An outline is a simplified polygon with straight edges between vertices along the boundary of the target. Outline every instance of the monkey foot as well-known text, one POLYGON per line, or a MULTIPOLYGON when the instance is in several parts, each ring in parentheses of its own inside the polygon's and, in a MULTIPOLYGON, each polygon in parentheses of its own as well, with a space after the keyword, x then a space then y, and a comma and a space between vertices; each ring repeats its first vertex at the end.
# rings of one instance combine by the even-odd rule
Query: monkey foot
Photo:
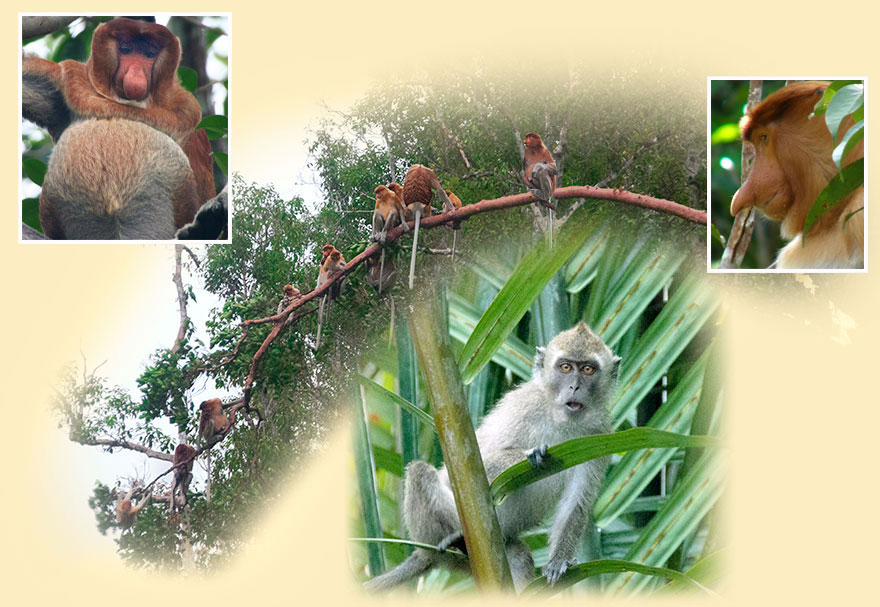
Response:
POLYGON ((554 562, 552 561, 545 566, 543 570, 543 574, 547 581, 548 585, 553 586, 564 574, 567 570, 569 566, 574 564, 574 561, 570 560, 563 560, 554 562))
POLYGON ((443 552, 451 548, 455 548, 460 550, 465 554, 467 554, 466 546, 464 540, 462 532, 459 531, 451 533, 438 543, 437 546, 438 551, 443 552))

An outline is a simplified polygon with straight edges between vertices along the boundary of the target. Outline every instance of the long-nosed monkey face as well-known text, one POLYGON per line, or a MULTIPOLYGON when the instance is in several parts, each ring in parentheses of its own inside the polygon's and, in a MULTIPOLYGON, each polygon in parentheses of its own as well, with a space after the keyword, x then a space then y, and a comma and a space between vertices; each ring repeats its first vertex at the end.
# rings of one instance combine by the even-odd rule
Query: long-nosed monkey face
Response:
POLYGON ((792 203, 792 194, 788 179, 777 158, 773 134, 770 129, 762 129, 751 134, 757 155, 752 170, 747 180, 733 196, 730 211, 733 216, 748 207, 758 207, 769 219, 782 220, 785 216, 792 203))

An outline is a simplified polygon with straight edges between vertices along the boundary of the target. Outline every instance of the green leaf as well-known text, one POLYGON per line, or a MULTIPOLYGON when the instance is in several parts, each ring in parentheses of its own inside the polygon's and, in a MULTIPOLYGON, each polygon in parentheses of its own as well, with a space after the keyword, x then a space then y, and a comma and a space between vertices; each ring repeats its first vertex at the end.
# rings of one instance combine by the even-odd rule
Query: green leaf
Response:
POLYGON ((26 198, 22 200, 22 222, 42 233, 42 228, 39 219, 39 198, 26 198))
MULTIPOLYGON (((674 454, 674 449, 649 449, 648 450, 628 453, 614 466, 605 483, 602 491, 594 506, 594 519, 596 527, 605 528, 626 510, 674 454)), ((708 355, 708 350, 698 360, 670 393, 667 402, 661 405, 646 426, 669 432, 683 433, 689 430, 694 413, 700 401, 703 377, 708 355)))
MULTIPOLYGON (((374 473, 375 469, 364 405, 363 388, 360 389, 362 397, 357 400, 358 404, 355 408, 353 423, 353 450, 359 491, 361 499, 361 508, 365 531, 367 535, 375 537, 382 537, 382 529, 374 473)), ((385 568, 385 559, 381 547, 375 544, 371 544, 367 546, 368 552, 369 568, 372 575, 377 575, 383 572, 385 568)))
POLYGON ((228 117, 224 115, 219 114, 206 116, 200 121, 196 128, 204 128, 209 138, 213 140, 226 136, 228 132, 228 117))
POLYGON ((186 90, 192 93, 196 91, 198 84, 198 75, 196 71, 191 68, 184 66, 179 66, 177 70, 177 74, 181 84, 186 90))
POLYGON ((636 449, 659 448, 705 447, 718 444, 717 437, 699 436, 689 436, 643 427, 614 433, 588 436, 570 440, 548 448, 548 463, 537 469, 526 459, 512 466, 500 474, 491 484, 490 490, 496 504, 500 503, 508 494, 515 490, 592 459, 636 449))
POLYGON ((606 292, 599 307, 597 321, 592 327, 610 347, 614 346, 641 315, 656 295, 666 285, 687 255, 687 250, 681 247, 664 246, 660 247, 645 243, 628 261, 626 265, 618 268, 617 279, 610 289, 606 292))
POLYGON ((719 126, 711 135, 711 143, 712 145, 735 142, 739 140, 740 134, 738 123, 727 123, 719 126))
POLYGON ((395 404, 417 417, 421 422, 426 424, 433 428, 434 424, 433 417, 417 406, 398 395, 386 389, 372 380, 361 375, 358 377, 360 384, 366 389, 368 400, 377 399, 383 399, 395 404))
POLYGON ((839 89, 829 102, 825 114, 825 120, 829 130, 835 142, 837 141, 837 135, 841 123, 846 117, 854 112, 864 104, 864 86, 861 84, 850 84, 839 89))
POLYGON ((216 163, 223 173, 224 175, 228 175, 228 158, 227 154, 219 152, 214 152, 212 155, 216 163))
POLYGON ((565 224, 558 234, 555 247, 551 249, 543 240, 539 240, 523 258, 509 279, 489 306, 462 350, 459 357, 462 381, 466 384, 471 382, 483 366, 489 362, 495 352, 504 342, 545 286, 566 261, 581 247, 593 231, 597 222, 596 213, 588 214, 582 206, 565 224))
MULTIPOLYGON (((527 379, 531 377, 535 348, 525 343, 514 335, 510 335, 492 356, 491 360, 509 370, 520 378, 527 379)), ((480 310, 466 301, 454 292, 450 292, 448 296, 449 312, 449 335, 462 343, 466 343, 479 321, 480 315, 480 310)))
MULTIPOLYGON (((704 586, 710 588, 714 588, 723 578, 723 565, 727 558, 727 550, 718 550, 707 555, 699 559, 686 573, 687 577, 690 578, 689 582, 695 580, 704 586)), ((689 589, 690 584, 673 579, 670 583, 659 589, 658 593, 664 594, 670 592, 689 589)))
POLYGON ((38 185, 42 186, 44 181, 47 170, 47 165, 43 161, 36 158, 25 158, 22 162, 22 166, 25 174, 31 181, 38 185))
POLYGON ((610 230, 607 228, 595 230, 588 239, 566 265, 565 274, 565 280, 569 294, 582 291, 595 277, 598 264, 610 235, 610 230))
MULTIPOLYGON (((723 472, 720 460, 714 453, 707 453, 684 478, 677 481, 675 488, 664 506, 651 520, 627 553, 625 558, 653 566, 662 565, 682 542, 690 535, 716 502, 721 493, 723 484, 723 472)), ((631 572, 615 576, 606 587, 615 594, 623 590, 634 591, 646 586, 650 579, 631 572)))
POLYGON ((645 575, 668 579, 678 583, 680 587, 688 586, 692 588, 699 588, 710 594, 714 594, 707 588, 689 576, 674 570, 662 567, 654 567, 631 561, 612 559, 603 559, 580 564, 570 567, 562 577, 551 587, 547 586, 546 578, 540 577, 528 585, 524 592, 532 594, 545 590, 549 590, 556 593, 578 582, 593 576, 612 573, 635 572, 645 575))
POLYGON ((819 195, 808 212, 803 233, 803 241, 805 245, 808 230, 822 215, 841 202, 855 190, 863 185, 864 179, 864 158, 860 158, 851 164, 844 167, 839 175, 834 177, 819 195))
POLYGON ((690 274, 674 291, 670 299, 622 362, 618 393, 611 405, 612 422, 616 428, 625 420, 631 409, 639 403, 668 369, 712 314, 719 301, 714 293, 700 284, 700 276, 690 274))
POLYGON ((814 107, 814 114, 818 116, 825 113, 829 102, 840 88, 853 84, 862 84, 862 80, 835 80, 837 81, 832 81, 826 89, 821 99, 816 104, 814 107))
POLYGON ((847 132, 833 151, 832 157, 839 171, 841 170, 841 162, 859 142, 863 140, 864 134, 864 121, 862 120, 853 125, 847 132))
POLYGON ((373 445, 373 456, 376 470, 383 469, 399 477, 403 477, 403 463, 401 455, 395 452, 385 448, 373 445))

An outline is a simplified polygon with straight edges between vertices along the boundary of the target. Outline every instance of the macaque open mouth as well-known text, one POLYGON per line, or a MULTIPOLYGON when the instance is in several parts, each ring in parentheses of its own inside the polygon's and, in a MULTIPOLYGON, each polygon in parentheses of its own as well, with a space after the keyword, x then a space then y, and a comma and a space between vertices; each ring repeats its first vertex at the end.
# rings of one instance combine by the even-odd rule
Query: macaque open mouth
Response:
POLYGON ((565 406, 571 411, 578 411, 582 410, 584 406, 581 402, 570 400, 565 403, 565 406))

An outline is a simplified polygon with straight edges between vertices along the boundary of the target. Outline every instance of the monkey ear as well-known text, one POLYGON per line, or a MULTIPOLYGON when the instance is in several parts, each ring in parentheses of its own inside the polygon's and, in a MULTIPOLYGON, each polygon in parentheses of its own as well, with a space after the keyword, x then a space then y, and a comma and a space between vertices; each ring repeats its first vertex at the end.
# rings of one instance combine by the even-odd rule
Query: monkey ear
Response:
POLYGON ((533 376, 539 375, 543 369, 545 359, 546 349, 545 347, 540 347, 540 346, 536 348, 536 354, 534 359, 533 368, 533 376))
POLYGON ((618 374, 620 365, 621 357, 616 355, 612 357, 612 377, 615 382, 618 378, 618 374))

